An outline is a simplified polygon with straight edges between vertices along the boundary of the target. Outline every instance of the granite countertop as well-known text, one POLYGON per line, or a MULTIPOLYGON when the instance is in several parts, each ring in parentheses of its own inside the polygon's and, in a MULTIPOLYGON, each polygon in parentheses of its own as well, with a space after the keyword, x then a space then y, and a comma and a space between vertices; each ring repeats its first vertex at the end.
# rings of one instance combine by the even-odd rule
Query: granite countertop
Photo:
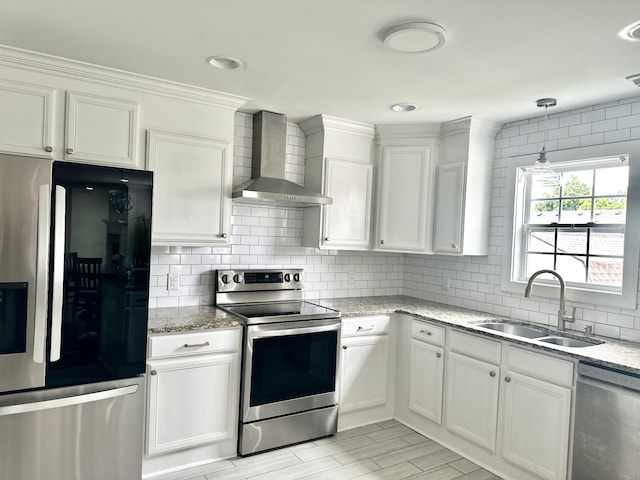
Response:
MULTIPOLYGON (((377 297, 335 298, 312 300, 308 301, 341 311, 343 318, 358 316, 401 313, 447 326, 455 326, 476 334, 509 341, 516 344, 526 345, 545 352, 551 352, 576 359, 635 373, 640 375, 640 344, 592 335, 588 338, 606 342, 602 344, 579 348, 573 348, 543 343, 518 337, 497 331, 480 330, 475 326, 481 322, 510 320, 500 316, 427 301, 405 296, 381 296, 377 297)), ((149 309, 149 334, 162 334, 235 327, 244 325, 242 320, 214 306, 192 306, 149 309)), ((562 334, 578 338, 587 338, 584 334, 568 330, 562 334)), ((547 325, 532 325, 549 330, 551 336, 557 330, 547 325)), ((526 323, 519 320, 513 323, 526 323)))
POLYGON ((187 307, 177 307, 157 308, 149 310, 148 329, 148 334, 155 334, 178 333, 183 332, 235 327, 244 325, 244 322, 238 318, 214 306, 191 306, 187 307))

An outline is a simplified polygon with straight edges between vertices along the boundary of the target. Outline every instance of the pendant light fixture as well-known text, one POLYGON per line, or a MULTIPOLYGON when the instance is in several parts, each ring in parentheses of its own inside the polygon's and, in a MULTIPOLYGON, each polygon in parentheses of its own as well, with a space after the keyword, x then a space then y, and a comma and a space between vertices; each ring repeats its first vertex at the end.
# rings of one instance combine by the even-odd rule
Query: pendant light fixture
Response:
POLYGON ((555 98, 543 98, 536 101, 537 107, 545 107, 544 128, 544 136, 543 145, 538 158, 533 166, 527 167, 521 169, 521 179, 524 179, 528 185, 535 183, 542 186, 556 186, 560 184, 561 175, 552 169, 547 158, 546 146, 547 136, 547 111, 549 107, 556 106, 557 102, 555 98))

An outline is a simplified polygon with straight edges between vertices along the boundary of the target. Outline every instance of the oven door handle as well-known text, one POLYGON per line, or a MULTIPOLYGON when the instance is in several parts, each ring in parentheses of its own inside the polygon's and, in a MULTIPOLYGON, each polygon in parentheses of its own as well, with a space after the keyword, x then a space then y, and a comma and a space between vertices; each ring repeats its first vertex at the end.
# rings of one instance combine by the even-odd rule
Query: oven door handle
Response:
POLYGON ((298 335, 334 331, 339 331, 341 328, 341 321, 336 322, 324 325, 300 326, 294 326, 292 325, 287 328, 287 324, 278 324, 258 325, 248 326, 247 329, 248 334, 252 339, 264 337, 268 337, 290 335, 298 335))

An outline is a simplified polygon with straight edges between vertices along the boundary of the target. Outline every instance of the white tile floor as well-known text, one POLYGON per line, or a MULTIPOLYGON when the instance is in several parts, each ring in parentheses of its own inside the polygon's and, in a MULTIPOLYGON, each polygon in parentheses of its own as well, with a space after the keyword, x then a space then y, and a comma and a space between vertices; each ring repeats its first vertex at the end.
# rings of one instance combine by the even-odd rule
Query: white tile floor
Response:
MULTIPOLYGON (((179 480, 346 480, 350 479, 367 480, 398 480, 402 479, 417 480, 500 480, 500 478, 464 458, 395 421, 391 420, 341 432, 334 436, 248 457, 239 457, 214 463, 205 474, 191 476, 187 473, 179 480)), ((176 479, 175 473, 171 478, 176 479)))

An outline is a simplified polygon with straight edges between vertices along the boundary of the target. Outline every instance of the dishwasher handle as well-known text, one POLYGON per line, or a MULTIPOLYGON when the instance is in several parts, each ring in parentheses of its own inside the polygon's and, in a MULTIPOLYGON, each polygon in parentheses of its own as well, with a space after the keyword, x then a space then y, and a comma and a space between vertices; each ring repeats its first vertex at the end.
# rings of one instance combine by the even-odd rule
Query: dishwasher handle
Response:
POLYGON ((590 383, 589 380, 594 380, 600 383, 604 383, 633 391, 640 392, 640 376, 630 372, 625 372, 614 369, 581 362, 577 367, 578 379, 579 382, 590 383))

